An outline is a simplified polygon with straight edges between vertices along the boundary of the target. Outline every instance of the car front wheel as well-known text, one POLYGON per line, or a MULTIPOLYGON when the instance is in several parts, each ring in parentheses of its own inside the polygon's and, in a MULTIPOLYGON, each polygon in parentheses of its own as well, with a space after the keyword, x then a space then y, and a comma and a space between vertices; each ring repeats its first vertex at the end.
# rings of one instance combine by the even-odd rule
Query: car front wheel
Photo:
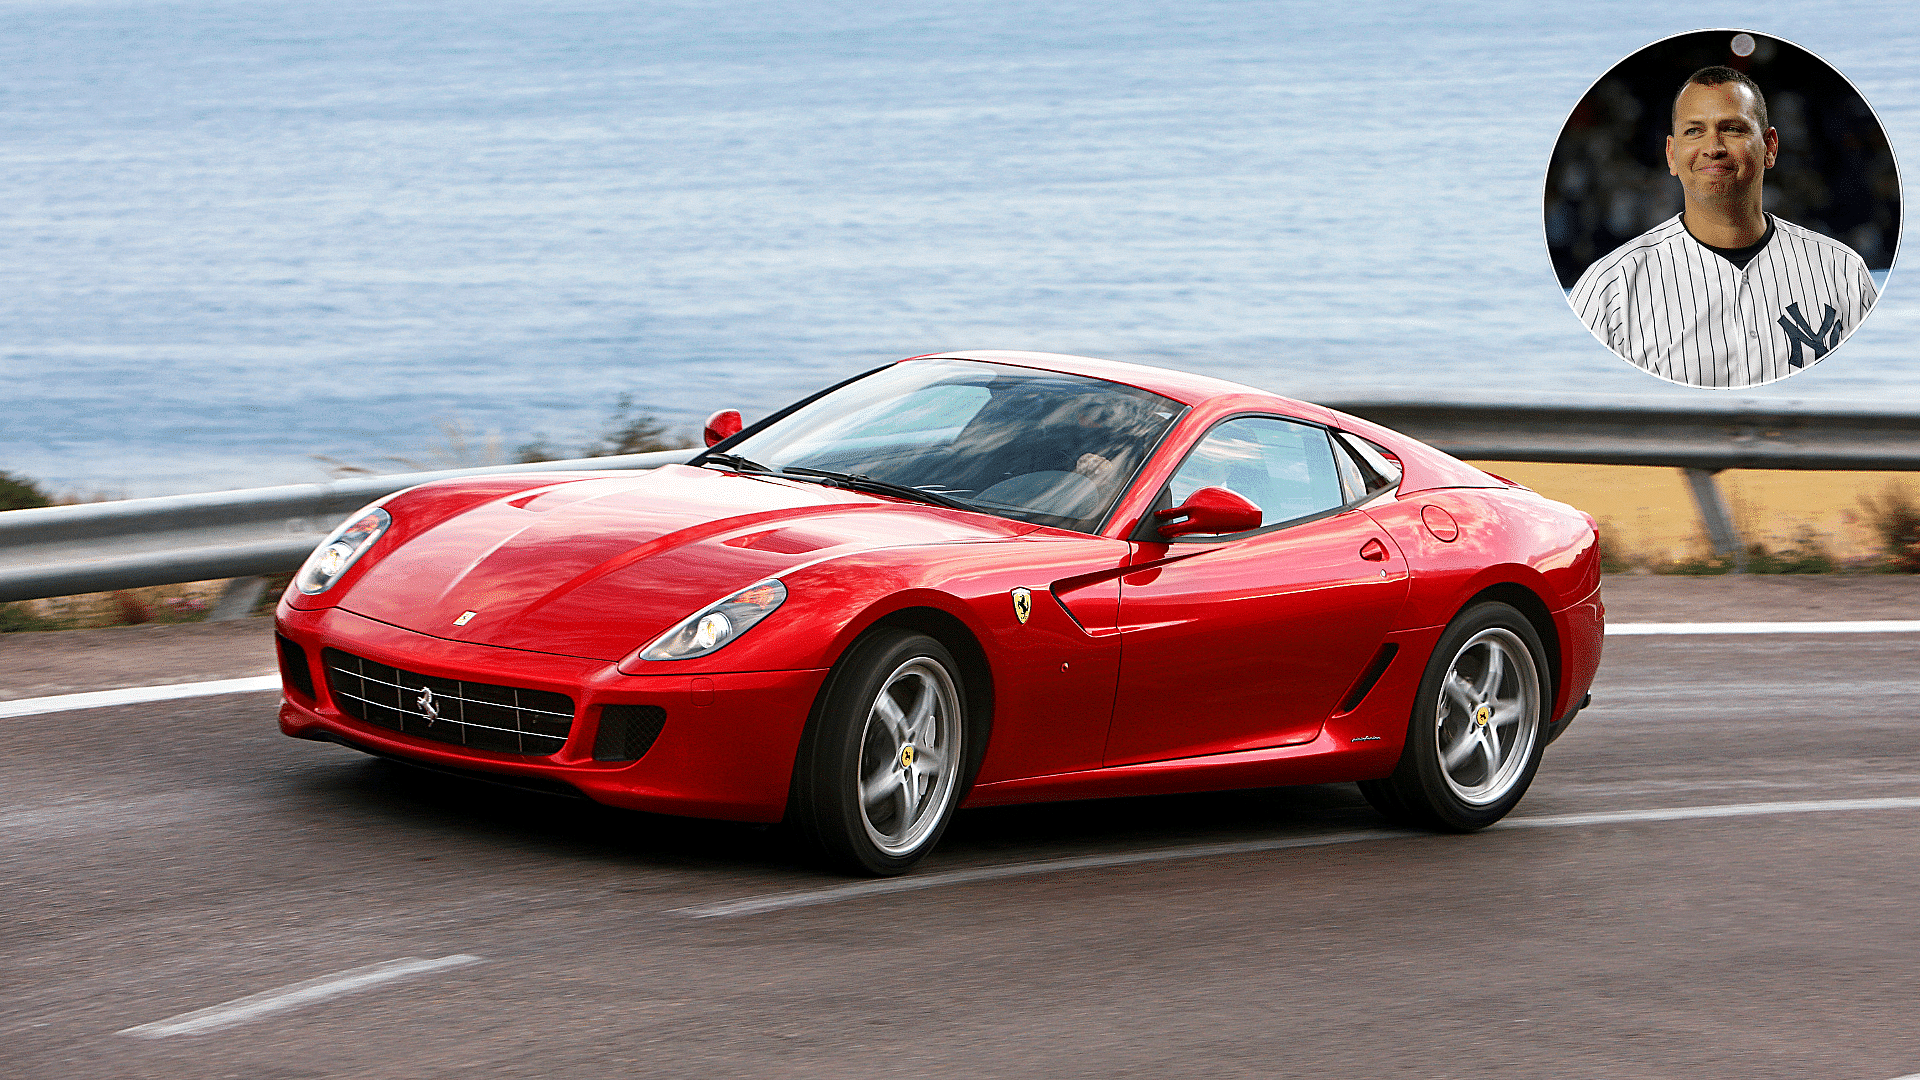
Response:
POLYGON ((857 641, 840 664, 803 742, 795 769, 790 818, 804 844, 830 864, 857 873, 892 876, 909 870, 937 843, 956 806, 966 764, 964 691, 954 659, 944 646, 924 634, 884 628, 857 641))
POLYGON ((1547 683, 1544 677, 1544 653, 1538 634, 1523 613, 1505 603, 1485 602, 1463 610, 1440 637, 1422 680, 1402 757, 1394 773, 1386 779, 1361 782, 1361 790, 1374 806, 1389 817, 1404 824, 1467 832, 1485 827, 1505 816, 1520 801, 1538 768, 1544 746, 1547 683))

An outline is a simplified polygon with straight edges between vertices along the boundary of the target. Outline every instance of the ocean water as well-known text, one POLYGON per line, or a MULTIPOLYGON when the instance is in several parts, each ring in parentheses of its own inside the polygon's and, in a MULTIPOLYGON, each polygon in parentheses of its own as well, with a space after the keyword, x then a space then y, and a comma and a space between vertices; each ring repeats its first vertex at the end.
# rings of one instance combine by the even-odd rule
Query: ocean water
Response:
MULTIPOLYGON (((728 3, 0 2, 0 466, 63 490, 131 496, 324 479, 321 455, 387 471, 445 460, 445 423, 510 448, 543 436, 563 451, 592 437, 622 393, 687 435, 718 406, 759 414, 831 381, 907 354, 966 347, 1074 352, 1203 371, 1308 398, 1358 392, 1586 399, 1622 395, 1701 399, 1629 368, 1594 342, 1567 309, 1544 250, 1540 205, 1546 161, 1568 109, 1609 65, 1658 37, 1708 26, 1742 26, 1794 40, 1842 70, 1876 109, 1898 154, 1920 145, 1920 9, 1894 4, 1627 4, 1341 5, 1200 1, 728 3)), ((1920 408, 1920 305, 1896 265, 1878 310, 1841 352, 1803 375, 1742 395, 1920 408)))

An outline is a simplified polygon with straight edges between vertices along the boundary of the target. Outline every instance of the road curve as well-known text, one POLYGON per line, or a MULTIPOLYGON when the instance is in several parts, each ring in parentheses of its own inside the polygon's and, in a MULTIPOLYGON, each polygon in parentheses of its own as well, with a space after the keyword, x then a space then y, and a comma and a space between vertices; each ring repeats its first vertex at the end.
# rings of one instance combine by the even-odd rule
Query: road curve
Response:
POLYGON ((1883 1080, 1920 1072, 1920 922, 1911 915, 1920 880, 1919 634, 1643 636, 1612 641, 1592 707, 1555 747, 1511 825, 1466 838, 1389 830, 1346 785, 968 812, 915 879, 860 887, 789 863, 775 833, 631 814, 444 779, 276 734, 269 693, 126 704, 0 720, 0 831, 9 902, 0 914, 0 1074, 25 1077, 822 1076, 1826 1077, 1883 1080))

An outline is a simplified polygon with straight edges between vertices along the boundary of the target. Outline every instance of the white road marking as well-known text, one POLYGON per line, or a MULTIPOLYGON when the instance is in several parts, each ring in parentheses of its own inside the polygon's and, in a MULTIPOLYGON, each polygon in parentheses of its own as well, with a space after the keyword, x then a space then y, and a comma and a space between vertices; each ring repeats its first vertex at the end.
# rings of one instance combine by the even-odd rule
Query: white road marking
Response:
POLYGON ((281 684, 278 673, 247 678, 126 688, 46 697, 0 701, 0 719, 57 712, 205 696, 278 690, 281 684))
MULTIPOLYGON (((203 696, 271 690, 279 687, 278 675, 264 675, 259 677, 120 689, 0 702, 0 719, 79 709, 86 709, 203 696)), ((1643 623, 1612 623, 1605 628, 1608 636, 1751 634, 1920 633, 1920 620, 1874 620, 1862 621, 1643 623)))
POLYGON ((1766 815, 1893 809, 1920 809, 1920 797, 1882 797, 1876 798, 1750 803, 1596 812, 1509 818, 1492 827, 1496 829, 1565 827, 1604 824, 1684 820, 1766 815))
MULTIPOLYGON (((1245 855, 1282 850, 1432 835, 1408 830, 1378 829, 1250 841, 1211 843, 1138 852, 1075 857, 919 874, 780 894, 770 894, 673 909, 670 913, 698 919, 738 917, 794 908, 846 902, 879 896, 988 881, 1080 870, 1127 866, 1226 855, 1245 855)), ((1920 797, 1877 798, 1729 804, 1509 818, 1491 827, 1490 831, 1783 814, 1920 808, 1920 797)))
MULTIPOLYGON (((247 678, 129 688, 0 702, 0 719, 64 711, 224 694, 266 691, 279 688, 278 674, 247 678)), ((1879 620, 1861 621, 1645 623, 1617 623, 1606 626, 1608 636, 1748 634, 1920 633, 1920 620, 1879 620)))
POLYGON ((1618 623, 1606 625, 1605 632, 1609 636, 1729 634, 1817 634, 1840 633, 1920 633, 1920 620, 1869 620, 1863 621, 1749 622, 1649 623, 1618 623))
POLYGON ((433 959, 410 957, 364 966, 263 992, 163 1020, 122 1030, 119 1034, 136 1037, 151 1038, 198 1034, 250 1021, 259 1017, 351 993, 388 981, 481 962, 478 956, 459 954, 433 959))
POLYGON ((1423 834, 1406 830, 1383 829, 1354 832, 1319 834, 1255 841, 1211 843, 1172 849, 1073 857, 921 874, 859 882, 794 893, 772 894, 675 909, 671 913, 697 918, 730 917, 985 881, 1036 875, 1222 855, 1232 855, 1358 842, 1367 840, 1406 838, 1423 834))

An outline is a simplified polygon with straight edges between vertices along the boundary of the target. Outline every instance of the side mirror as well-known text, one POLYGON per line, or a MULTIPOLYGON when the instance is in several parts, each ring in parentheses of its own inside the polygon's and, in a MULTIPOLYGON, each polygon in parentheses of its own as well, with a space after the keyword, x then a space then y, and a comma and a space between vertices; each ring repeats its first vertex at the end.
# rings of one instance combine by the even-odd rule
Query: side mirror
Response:
POLYGON ((711 447, 740 432, 744 427, 741 413, 735 409, 724 409, 715 412, 705 421, 703 435, 707 446, 711 447))
POLYGON ((1160 521, 1159 530, 1163 536, 1172 537, 1191 534, 1226 534, 1246 531, 1260 527, 1264 511, 1244 497, 1225 487, 1211 486, 1194 491, 1182 505, 1155 512, 1155 517, 1160 521))

